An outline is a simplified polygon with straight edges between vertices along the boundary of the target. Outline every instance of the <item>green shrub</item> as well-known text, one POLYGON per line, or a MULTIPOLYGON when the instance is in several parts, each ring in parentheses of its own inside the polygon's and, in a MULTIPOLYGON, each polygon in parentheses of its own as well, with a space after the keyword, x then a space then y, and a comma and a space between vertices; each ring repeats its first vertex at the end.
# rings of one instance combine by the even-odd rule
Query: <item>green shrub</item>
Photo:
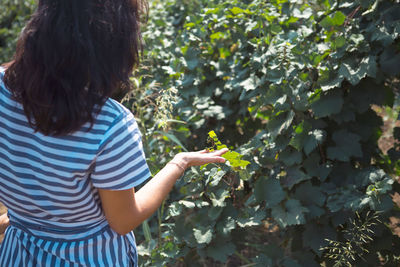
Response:
POLYGON ((2 0, 0 7, 2 11, 0 14, 0 63, 4 63, 11 60, 15 49, 17 39, 21 31, 30 15, 33 11, 36 4, 36 0, 2 0))
MULTIPOLYGON (((141 264, 148 266, 169 264, 196 265, 225 263, 232 266, 253 263, 260 266, 313 266, 334 264, 322 248, 329 245, 328 240, 346 241, 342 231, 351 226, 349 219, 354 218, 357 211, 362 218, 369 211, 379 211, 381 221, 386 222, 388 217, 396 214, 391 197, 396 169, 389 156, 383 156, 377 145, 381 133, 382 119, 371 109, 371 105, 392 106, 400 72, 400 6, 397 1, 260 1, 174 1, 154 2, 145 36, 148 49, 146 67, 141 70, 142 83, 149 88, 172 88, 178 90, 180 97, 175 105, 175 118, 187 124, 171 124, 168 133, 175 141, 152 131, 147 132, 151 138, 175 144, 179 141, 188 149, 201 149, 207 146, 207 133, 214 129, 222 141, 243 155, 243 159, 252 162, 246 170, 235 172, 225 166, 209 166, 201 170, 193 169, 187 172, 157 217, 149 222, 147 241, 140 244, 141 264)), ((393 263, 400 250, 399 240, 383 222, 374 226, 372 239, 366 246, 368 255, 356 256, 351 264, 358 266, 375 266, 385 260, 393 263)), ((148 155, 171 155, 169 151, 152 146, 148 155)))

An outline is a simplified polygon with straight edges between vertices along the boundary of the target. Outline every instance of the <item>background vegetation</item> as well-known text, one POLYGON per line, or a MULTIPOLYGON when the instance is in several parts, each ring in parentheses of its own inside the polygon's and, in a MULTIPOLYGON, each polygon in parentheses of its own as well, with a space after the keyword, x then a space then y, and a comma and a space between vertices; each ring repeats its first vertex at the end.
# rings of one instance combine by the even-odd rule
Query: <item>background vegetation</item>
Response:
MULTIPOLYGON (((275 0, 268 1, 166 0, 152 1, 150 16, 145 32, 146 48, 143 65, 133 79, 138 88, 121 100, 133 110, 142 128, 149 163, 154 174, 177 152, 215 146, 215 140, 210 141, 208 132, 214 129, 221 142, 240 154, 249 164, 233 160, 226 166, 209 165, 201 169, 191 168, 177 184, 169 198, 152 218, 136 231, 142 266, 354 266, 399 266, 400 240, 390 225, 399 214, 399 207, 392 200, 398 190, 400 129, 396 127, 398 113, 397 102, 400 78, 400 5, 398 0, 364 0, 346 1, 314 0, 307 1, 275 0), (382 151, 378 145, 383 132, 394 141, 382 151)), ((5 0, 0 19, 0 59, 9 60, 18 33, 32 7, 31 2, 5 0)))

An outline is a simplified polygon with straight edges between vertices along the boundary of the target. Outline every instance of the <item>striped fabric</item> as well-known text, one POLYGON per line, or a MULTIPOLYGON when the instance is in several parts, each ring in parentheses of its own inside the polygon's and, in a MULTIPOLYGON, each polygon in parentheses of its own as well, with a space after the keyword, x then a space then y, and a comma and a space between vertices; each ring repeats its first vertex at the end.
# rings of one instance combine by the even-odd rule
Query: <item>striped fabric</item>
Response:
POLYGON ((110 228, 102 210, 97 188, 116 190, 123 190, 137 186, 149 178, 150 174, 143 151, 140 132, 131 112, 112 99, 108 99, 102 107, 91 129, 87 123, 79 131, 60 137, 45 136, 32 130, 27 121, 20 104, 15 102, 1 80, 5 71, 0 69, 0 200, 8 209, 10 224, 6 231, 4 240, 0 247, 0 267, 52 266, 137 266, 136 246, 133 232, 123 236, 119 235, 110 228))

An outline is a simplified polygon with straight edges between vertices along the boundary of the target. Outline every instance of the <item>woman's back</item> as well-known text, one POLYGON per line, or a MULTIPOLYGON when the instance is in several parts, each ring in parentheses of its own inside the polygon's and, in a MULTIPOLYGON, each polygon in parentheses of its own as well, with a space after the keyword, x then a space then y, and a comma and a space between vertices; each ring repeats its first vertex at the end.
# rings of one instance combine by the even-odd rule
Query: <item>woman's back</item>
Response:
POLYGON ((150 176, 144 157, 137 125, 131 113, 114 100, 108 99, 101 108, 91 128, 89 123, 82 126, 80 130, 70 134, 55 137, 47 136, 33 130, 29 124, 20 104, 14 101, 11 94, 2 82, 3 72, 0 73, 0 199, 8 208, 10 219, 12 225, 7 231, 4 242, 8 246, 1 246, 0 266, 30 266, 29 259, 34 267, 42 261, 44 266, 52 261, 57 261, 63 266, 70 262, 92 266, 101 265, 109 260, 112 266, 127 266, 130 257, 133 262, 136 254, 133 235, 121 236, 111 230, 102 210, 97 188, 119 190, 131 188, 141 183, 150 176), (113 247, 112 242, 120 243, 116 247, 122 247, 121 251, 106 250, 106 247, 113 247), (70 246, 71 255, 61 255, 70 250, 60 249, 61 246, 70 246), (8 243, 7 239, 17 238, 18 246, 14 242, 8 243), (88 254, 82 252, 97 249, 88 254), (29 262, 20 262, 16 259, 23 259, 29 262), (25 253, 32 255, 21 255, 25 253))

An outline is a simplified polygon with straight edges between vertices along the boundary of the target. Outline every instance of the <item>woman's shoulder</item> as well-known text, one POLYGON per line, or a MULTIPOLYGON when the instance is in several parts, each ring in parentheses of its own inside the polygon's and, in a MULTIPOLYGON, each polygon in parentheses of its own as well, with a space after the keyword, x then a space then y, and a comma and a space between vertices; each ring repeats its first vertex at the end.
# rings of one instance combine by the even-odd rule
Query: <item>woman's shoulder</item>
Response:
POLYGON ((0 66, 0 82, 2 85, 3 82, 3 78, 5 73, 5 69, 1 64, 0 66))
POLYGON ((100 115, 108 117, 113 120, 117 119, 120 117, 132 116, 132 112, 119 102, 111 98, 108 98, 103 105, 99 113, 100 115))
POLYGON ((96 114, 94 124, 102 127, 108 129, 114 125, 119 124, 123 124, 129 122, 135 122, 134 116, 133 116, 132 112, 128 109, 122 104, 112 98, 108 98, 101 107, 96 114))
POLYGON ((0 65, 0 92, 2 97, 5 97, 11 99, 11 93, 6 87, 4 83, 4 77, 6 69, 4 66, 5 65, 0 65))

